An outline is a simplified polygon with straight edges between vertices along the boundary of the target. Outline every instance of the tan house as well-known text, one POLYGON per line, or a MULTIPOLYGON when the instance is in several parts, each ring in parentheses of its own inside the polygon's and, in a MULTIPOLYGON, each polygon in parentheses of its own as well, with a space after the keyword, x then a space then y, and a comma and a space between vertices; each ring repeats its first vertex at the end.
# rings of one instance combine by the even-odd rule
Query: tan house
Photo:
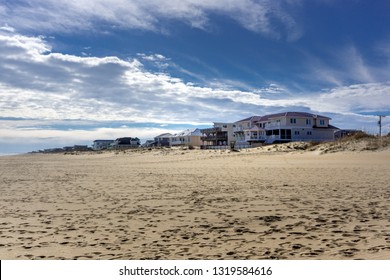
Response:
POLYGON ((196 129, 192 130, 188 129, 179 133, 171 135, 170 138, 170 146, 201 146, 202 144, 201 138, 202 134, 200 130, 201 129, 196 129))
POLYGON ((214 123, 214 126, 211 128, 201 129, 202 136, 201 138, 203 147, 219 147, 228 146, 233 142, 235 142, 235 139, 233 130, 235 126, 235 124, 231 123, 214 123))

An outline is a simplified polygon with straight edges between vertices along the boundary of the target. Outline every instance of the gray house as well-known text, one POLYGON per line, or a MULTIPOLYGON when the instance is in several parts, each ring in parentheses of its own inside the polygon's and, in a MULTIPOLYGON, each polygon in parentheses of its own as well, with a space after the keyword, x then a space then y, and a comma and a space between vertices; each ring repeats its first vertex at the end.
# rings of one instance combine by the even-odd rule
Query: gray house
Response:
POLYGON ((136 137, 135 138, 129 137, 124 137, 120 138, 117 138, 111 145, 112 148, 117 149, 121 149, 136 148, 140 146, 140 139, 136 137))
POLYGON ((157 146, 170 146, 171 139, 172 135, 171 133, 166 133, 159 135, 154 138, 155 141, 154 145, 157 146))

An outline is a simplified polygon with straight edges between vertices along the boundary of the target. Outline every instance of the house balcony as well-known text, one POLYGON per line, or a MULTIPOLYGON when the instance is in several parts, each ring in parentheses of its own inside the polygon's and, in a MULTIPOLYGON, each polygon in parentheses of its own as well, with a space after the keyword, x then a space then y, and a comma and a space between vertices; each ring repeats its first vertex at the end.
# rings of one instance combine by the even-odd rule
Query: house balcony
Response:
POLYGON ((245 139, 245 141, 250 142, 264 142, 266 139, 266 137, 261 135, 259 136, 255 136, 254 135, 250 136, 248 138, 248 135, 245 139))
POLYGON ((205 142, 223 141, 227 141, 227 136, 204 136, 200 138, 202 139, 201 140, 205 142))
POLYGON ((185 144, 184 141, 180 141, 179 140, 175 141, 171 141, 170 143, 172 146, 181 145, 185 144))
POLYGON ((209 134, 213 134, 221 132, 223 130, 219 127, 213 127, 211 128, 201 129, 200 132, 207 135, 209 134))
POLYGON ((265 129, 270 129, 270 128, 274 129, 276 128, 280 128, 282 127, 281 123, 273 123, 269 124, 265 124, 265 129))
POLYGON ((233 134, 237 135, 241 135, 244 134, 244 130, 236 129, 238 130, 233 130, 233 134))

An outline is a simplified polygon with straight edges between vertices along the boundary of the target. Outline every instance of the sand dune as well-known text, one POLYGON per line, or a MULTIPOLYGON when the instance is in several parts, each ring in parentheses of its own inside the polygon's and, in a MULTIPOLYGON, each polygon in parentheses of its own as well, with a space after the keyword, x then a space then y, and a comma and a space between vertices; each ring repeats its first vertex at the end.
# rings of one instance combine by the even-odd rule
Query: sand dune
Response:
POLYGON ((0 259, 390 259, 390 150, 355 152, 324 153, 315 150, 303 152, 292 147, 288 153, 275 153, 276 148, 268 147, 237 152, 165 149, 147 151, 109 152, 98 154, 32 154, 0 158, 0 259))

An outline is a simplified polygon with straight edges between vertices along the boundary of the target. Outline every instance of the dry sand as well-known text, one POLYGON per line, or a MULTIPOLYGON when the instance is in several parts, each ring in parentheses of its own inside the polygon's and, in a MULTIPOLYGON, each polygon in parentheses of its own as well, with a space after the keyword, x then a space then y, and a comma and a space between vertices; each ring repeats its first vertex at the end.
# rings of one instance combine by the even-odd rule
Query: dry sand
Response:
POLYGON ((262 148, 238 152, 167 149, 147 151, 108 152, 99 154, 66 155, 62 154, 31 154, 0 158, 0 259, 390 259, 390 150, 321 154, 317 151, 275 153, 262 148))

